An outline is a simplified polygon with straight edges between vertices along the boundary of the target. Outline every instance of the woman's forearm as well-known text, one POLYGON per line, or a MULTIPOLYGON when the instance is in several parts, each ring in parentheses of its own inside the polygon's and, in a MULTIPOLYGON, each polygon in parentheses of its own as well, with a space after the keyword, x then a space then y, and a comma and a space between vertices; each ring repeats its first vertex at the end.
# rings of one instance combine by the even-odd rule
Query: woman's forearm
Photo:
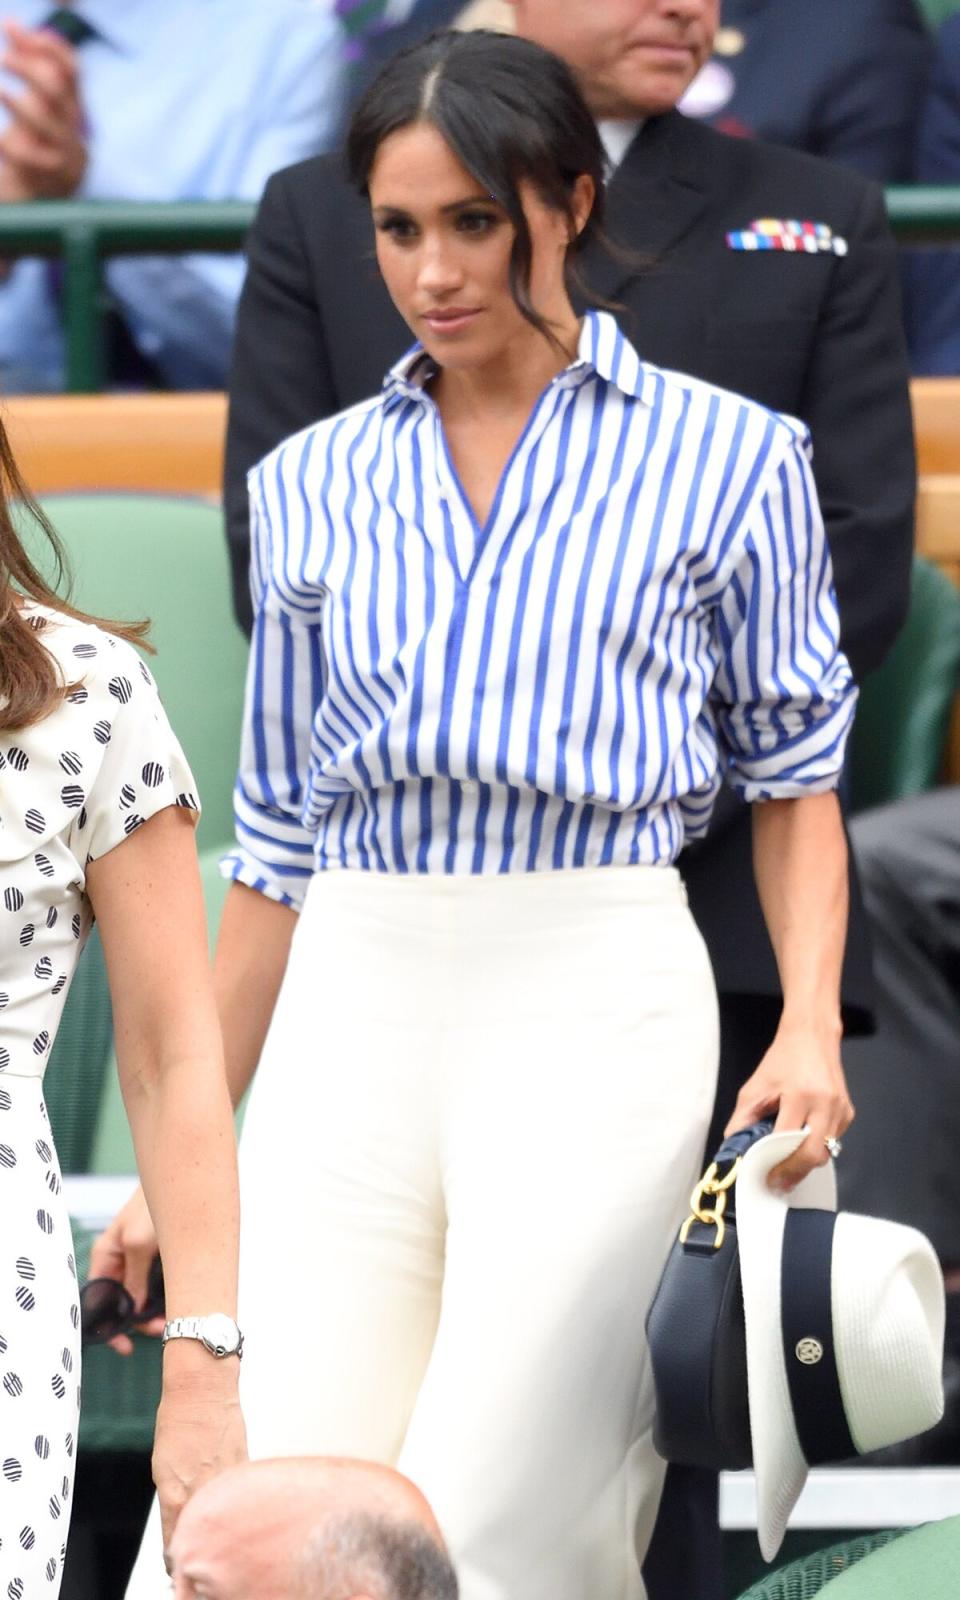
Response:
POLYGON ((227 1080, 233 1105, 238 1105, 256 1070, 280 988, 298 913, 237 882, 229 888, 221 921, 214 962, 214 987, 224 1044, 227 1080))
POLYGON ((759 897, 776 958, 784 997, 783 1024, 824 1027, 840 1032, 840 982, 847 926, 848 884, 847 846, 836 793, 762 802, 752 806, 754 869, 759 897))
POLYGON ((87 866, 87 887, 100 928, 110 986, 120 1082, 144 1187, 163 1260, 168 1315, 174 1316, 236 1310, 238 1195, 234 1131, 206 947, 206 924, 191 821, 178 807, 169 807, 143 824, 126 842, 87 866))
POLYGON ((126 1070, 120 1051, 121 1082, 145 1197, 152 1217, 163 1262, 167 1317, 202 1315, 216 1311, 235 1316, 237 1295, 237 1247, 239 1212, 233 1120, 216 1041, 211 1050, 151 1064, 141 1053, 135 1069, 126 1070))

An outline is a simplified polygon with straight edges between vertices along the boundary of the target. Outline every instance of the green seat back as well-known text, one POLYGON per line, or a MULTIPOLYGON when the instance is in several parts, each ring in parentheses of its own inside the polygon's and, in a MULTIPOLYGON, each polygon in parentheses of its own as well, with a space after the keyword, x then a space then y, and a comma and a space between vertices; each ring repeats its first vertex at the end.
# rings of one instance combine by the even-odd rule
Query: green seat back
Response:
POLYGON ((886 1530, 855 1537, 814 1552, 766 1574, 740 1596, 740 1600, 810 1600, 836 1579, 878 1549, 899 1538, 903 1530, 886 1530))
POLYGON ((875 1551, 854 1570, 839 1577, 829 1590, 829 1600, 954 1600, 960 1588, 960 1515, 929 1523, 911 1530, 889 1547, 875 1551))
MULTIPOLYGON (((219 507, 188 497, 117 494, 78 494, 47 496, 42 504, 66 547, 74 578, 72 601, 81 608, 114 620, 152 619, 150 639, 158 654, 147 658, 173 726, 194 772, 203 810, 198 839, 200 848, 223 845, 233 837, 232 792, 236 772, 247 653, 246 642, 233 617, 228 560, 219 507)), ((33 535, 32 546, 44 560, 44 543, 33 535)))
POLYGON ((936 783, 942 764, 952 702, 960 684, 960 593, 942 571, 921 556, 914 560, 910 609, 906 625, 885 663, 863 682, 847 767, 851 786, 851 810, 856 811, 928 790, 936 783))
POLYGON ((106 1073, 112 1056, 112 1018, 103 951, 95 928, 84 950, 70 988, 60 1026, 44 1077, 44 1095, 62 1170, 67 1173, 83 1173, 90 1170, 106 1073))

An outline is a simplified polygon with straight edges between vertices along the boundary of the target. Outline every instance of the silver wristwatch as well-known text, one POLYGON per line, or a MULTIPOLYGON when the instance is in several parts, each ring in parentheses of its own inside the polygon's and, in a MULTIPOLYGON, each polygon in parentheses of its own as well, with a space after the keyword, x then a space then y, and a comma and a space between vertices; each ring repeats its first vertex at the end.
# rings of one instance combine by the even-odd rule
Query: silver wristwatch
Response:
POLYGON ((242 1358, 243 1336, 235 1320, 225 1314, 217 1313, 204 1316, 174 1318, 166 1323, 162 1337, 163 1345, 172 1339, 187 1338, 199 1340, 213 1356, 219 1359, 234 1355, 242 1358))

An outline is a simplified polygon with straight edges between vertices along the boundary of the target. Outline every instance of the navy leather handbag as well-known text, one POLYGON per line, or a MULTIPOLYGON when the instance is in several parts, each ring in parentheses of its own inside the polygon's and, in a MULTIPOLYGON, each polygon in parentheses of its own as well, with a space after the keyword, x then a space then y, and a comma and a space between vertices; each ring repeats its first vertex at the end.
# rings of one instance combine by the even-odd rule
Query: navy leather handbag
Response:
POLYGON ((752 1466, 748 1400, 745 1329, 736 1223, 736 1180, 741 1158, 755 1142, 773 1131, 773 1119, 767 1119, 727 1137, 691 1196, 691 1210, 670 1253, 646 1321, 646 1327, 656 1395, 654 1446, 665 1460, 719 1470, 736 1470, 752 1466))

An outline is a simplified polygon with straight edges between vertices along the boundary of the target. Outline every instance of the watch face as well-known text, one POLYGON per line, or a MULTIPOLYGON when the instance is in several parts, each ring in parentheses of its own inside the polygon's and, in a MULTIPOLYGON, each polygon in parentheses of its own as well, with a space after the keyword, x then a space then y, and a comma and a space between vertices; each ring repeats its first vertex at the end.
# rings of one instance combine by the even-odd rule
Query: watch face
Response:
POLYGON ((200 1327, 203 1344, 216 1356, 221 1357, 238 1353, 242 1342, 239 1330, 233 1319, 224 1314, 214 1314, 201 1319, 200 1327))

